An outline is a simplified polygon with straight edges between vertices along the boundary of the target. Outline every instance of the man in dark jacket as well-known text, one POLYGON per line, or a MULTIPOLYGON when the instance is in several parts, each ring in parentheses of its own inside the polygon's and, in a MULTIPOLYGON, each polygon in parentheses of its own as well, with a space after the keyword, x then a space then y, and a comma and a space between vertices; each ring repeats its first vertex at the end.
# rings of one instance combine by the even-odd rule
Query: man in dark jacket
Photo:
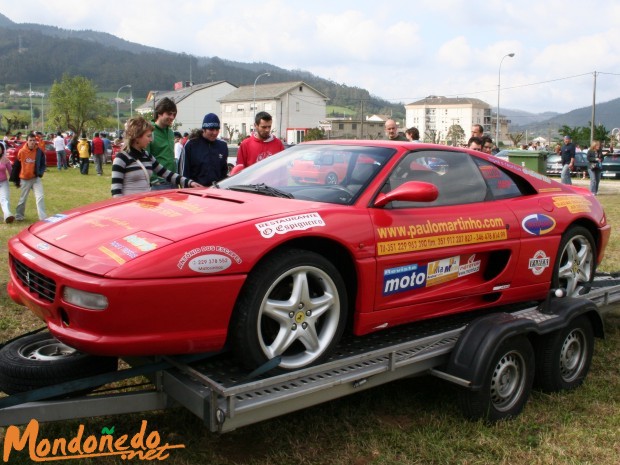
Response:
POLYGON ((575 157, 576 150, 570 136, 566 135, 564 138, 564 144, 561 149, 560 155, 561 155, 562 166, 561 177, 561 182, 565 184, 572 184, 571 173, 574 169, 575 157))
POLYGON ((179 171, 183 176, 193 180, 206 187, 226 177, 228 169, 227 161, 228 155, 228 147, 226 143, 218 138, 220 130, 220 121, 216 114, 210 113, 204 116, 202 127, 202 131, 201 135, 195 138, 188 140, 184 148, 184 152, 181 157, 179 167, 179 171))

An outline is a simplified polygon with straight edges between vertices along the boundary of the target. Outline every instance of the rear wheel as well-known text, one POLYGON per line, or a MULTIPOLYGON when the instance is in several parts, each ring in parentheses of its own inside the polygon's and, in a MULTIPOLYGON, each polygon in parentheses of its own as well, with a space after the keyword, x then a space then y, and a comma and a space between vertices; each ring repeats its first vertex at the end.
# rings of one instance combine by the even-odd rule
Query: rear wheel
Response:
POLYGON ((234 347, 238 357, 248 368, 255 368, 277 357, 281 357, 279 368, 289 370, 302 368, 327 358, 342 334, 346 322, 347 297, 344 282, 339 272, 329 260, 313 252, 296 249, 287 249, 276 253, 259 264, 249 276, 235 309, 235 315, 231 331, 234 347))
POLYGON ((594 277, 597 256, 595 242, 590 232, 585 228, 578 226, 573 226, 566 231, 562 237, 556 258, 552 280, 552 286, 556 288, 565 288, 567 297, 575 297, 585 294, 589 292, 589 285, 592 281, 594 277))
POLYGON ((546 336, 541 342, 537 349, 536 385, 545 392, 554 392, 573 389, 581 385, 589 372, 594 346, 594 341, 592 325, 586 316, 580 316, 569 323, 567 327, 546 336))
POLYGON ((473 419, 484 419, 490 421, 496 421, 516 416, 522 411, 529 397, 534 377, 534 351, 528 339, 524 337, 515 337, 502 342, 494 353, 482 386, 480 390, 474 391, 463 389, 459 392, 459 401, 462 409, 466 416, 473 419))
POLYGON ((42 332, 21 337, 5 345, 0 351, 0 389, 8 394, 18 393, 116 370, 118 362, 116 358, 89 355, 78 351, 62 343, 47 332, 42 332))

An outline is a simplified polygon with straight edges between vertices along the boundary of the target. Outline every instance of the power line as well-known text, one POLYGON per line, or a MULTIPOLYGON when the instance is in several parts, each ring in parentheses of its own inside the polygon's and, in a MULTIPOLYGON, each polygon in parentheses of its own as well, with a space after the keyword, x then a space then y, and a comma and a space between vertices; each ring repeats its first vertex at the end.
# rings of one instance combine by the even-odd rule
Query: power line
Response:
MULTIPOLYGON (((503 86, 502 90, 522 88, 545 84, 587 76, 592 74, 597 71, 585 73, 575 75, 562 77, 536 82, 512 86, 503 86)), ((446 97, 455 97, 482 94, 492 92, 497 92, 497 87, 492 89, 448 94, 440 94, 446 97)), ((407 101, 405 100, 416 101, 426 98, 428 96, 423 96, 419 97, 410 97, 388 98, 384 100, 391 101, 407 101)), ((619 73, 610 73, 598 72, 598 74, 619 75, 619 73)))

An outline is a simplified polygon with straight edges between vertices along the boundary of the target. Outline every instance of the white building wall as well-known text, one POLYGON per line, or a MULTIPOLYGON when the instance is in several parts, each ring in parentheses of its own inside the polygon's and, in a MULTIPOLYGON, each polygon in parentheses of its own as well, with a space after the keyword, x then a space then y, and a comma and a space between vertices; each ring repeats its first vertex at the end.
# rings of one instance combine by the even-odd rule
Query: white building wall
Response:
POLYGON ((177 104, 177 115, 176 122, 180 124, 178 130, 181 132, 191 132, 192 129, 201 128, 204 116, 208 113, 215 113, 222 119, 218 100, 236 89, 236 87, 226 82, 225 82, 197 91, 177 104))

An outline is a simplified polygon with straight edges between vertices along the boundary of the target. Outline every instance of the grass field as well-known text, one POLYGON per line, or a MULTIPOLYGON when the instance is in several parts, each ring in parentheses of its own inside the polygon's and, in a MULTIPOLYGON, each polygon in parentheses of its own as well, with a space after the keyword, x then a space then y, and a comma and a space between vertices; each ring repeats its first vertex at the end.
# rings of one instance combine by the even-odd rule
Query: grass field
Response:
MULTIPOLYGON (((148 421, 148 431, 158 431, 163 442, 186 445, 184 449, 171 450, 166 462, 174 465, 286 464, 366 465, 371 464, 499 464, 522 465, 575 464, 616 465, 620 459, 620 373, 618 361, 620 350, 620 306, 606 315, 607 339, 597 341, 590 375, 582 387, 572 392, 549 395, 535 391, 524 411, 518 418, 492 425, 464 420, 459 411, 455 399, 455 387, 431 377, 406 379, 221 435, 210 433, 197 417, 183 409, 159 412, 60 422, 41 425, 39 438, 72 438, 83 423, 86 435, 98 435, 104 427, 115 427, 116 434, 136 434, 143 419, 148 421)), ((58 172, 52 169, 44 176, 47 212, 51 215, 75 206, 109 197, 110 165, 105 165, 105 176, 80 176, 77 170, 58 172)), ((37 218, 32 195, 28 201, 27 222, 0 226, 0 248, 3 258, 0 262, 0 343, 43 325, 6 296, 7 266, 6 240, 37 218)), ((620 271, 620 245, 617 230, 620 226, 619 182, 602 181, 600 200, 606 209, 609 221, 615 229, 601 271, 620 271)), ((111 464, 122 463, 118 456, 79 460, 85 464, 111 464)), ((9 463, 32 463, 26 452, 13 453, 9 463)), ((11 188, 13 211, 18 195, 18 189, 11 188)), ((0 438, 4 437, 5 429, 0 427, 0 438)))

